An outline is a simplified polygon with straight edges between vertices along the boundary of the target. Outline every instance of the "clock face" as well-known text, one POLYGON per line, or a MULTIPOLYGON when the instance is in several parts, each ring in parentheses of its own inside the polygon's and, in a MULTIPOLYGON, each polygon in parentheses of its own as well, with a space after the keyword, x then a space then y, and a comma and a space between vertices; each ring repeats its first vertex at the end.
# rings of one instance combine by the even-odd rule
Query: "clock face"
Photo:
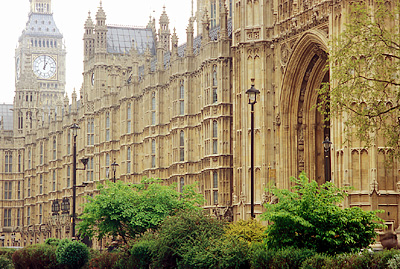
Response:
POLYGON ((20 59, 21 58, 17 57, 16 62, 16 75, 17 81, 20 77, 20 71, 21 73, 20 66, 20 59))
POLYGON ((57 70, 57 65, 55 60, 53 57, 46 55, 40 55, 34 60, 33 65, 33 70, 36 76, 37 76, 42 79, 48 79, 52 78, 55 74, 57 70))

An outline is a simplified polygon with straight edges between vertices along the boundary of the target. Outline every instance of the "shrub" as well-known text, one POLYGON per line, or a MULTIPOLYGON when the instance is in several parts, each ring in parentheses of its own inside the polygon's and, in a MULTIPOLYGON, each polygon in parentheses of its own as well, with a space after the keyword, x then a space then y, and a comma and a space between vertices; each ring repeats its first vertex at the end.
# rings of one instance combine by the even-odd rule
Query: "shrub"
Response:
POLYGON ((264 206, 268 209, 261 215, 261 219, 271 221, 273 223, 267 227, 268 234, 267 241, 268 247, 277 249, 288 246, 299 248, 313 249, 318 252, 331 254, 357 252, 373 243, 377 234, 375 230, 383 227, 382 220, 377 215, 378 211, 365 211, 358 207, 342 208, 337 205, 344 199, 348 188, 339 188, 330 182, 320 185, 315 181, 310 181, 303 172, 298 179, 292 178, 294 185, 291 190, 273 188, 272 193, 278 198, 279 202, 275 204, 268 203, 264 206))
POLYGON ((373 268, 387 268, 387 263, 388 265, 389 260, 393 259, 395 256, 400 254, 400 251, 396 249, 392 249, 390 250, 386 250, 374 253, 371 263, 370 267, 373 268))
POLYGON ((10 260, 12 260, 12 256, 13 254, 16 250, 17 249, 9 248, 0 248, 0 256, 5 256, 10 260))
POLYGON ((149 239, 150 235, 146 235, 143 239, 135 243, 132 247, 130 251, 132 263, 135 264, 136 269, 137 268, 148 268, 151 263, 152 259, 152 251, 154 251, 154 245, 157 243, 153 240, 155 239, 150 238, 149 239))
POLYGON ((237 237, 233 236, 227 237, 223 236, 222 240, 217 241, 215 250, 213 254, 216 254, 217 259, 218 268, 250 268, 250 249, 249 242, 246 242, 243 238, 239 236, 237 237))
POLYGON ((56 247, 44 244, 35 244, 37 245, 32 245, 16 251, 14 253, 12 256, 12 260, 15 268, 18 269, 24 269, 28 268, 33 269, 39 268, 54 269, 64 268, 66 267, 61 265, 57 262, 55 253, 56 251, 56 247))
POLYGON ((291 247, 286 247, 288 248, 281 249, 276 251, 273 255, 273 257, 270 263, 269 267, 278 269, 283 268, 300 268, 302 263, 307 259, 315 255, 317 253, 313 250, 305 249, 298 249, 291 247))
POLYGON ((262 243, 255 243, 251 245, 250 254, 250 258, 251 268, 268 268, 273 258, 275 251, 276 250, 267 250, 266 245, 262 243))
POLYGON ((218 259, 212 251, 217 241, 220 240, 224 232, 224 223, 211 217, 205 215, 201 212, 181 212, 176 215, 169 218, 168 216, 158 231, 158 238, 152 252, 153 262, 152 266, 156 268, 168 268, 175 267, 178 265, 188 267, 209 267, 215 265, 218 259))
POLYGON ((57 238, 49 238, 45 240, 45 244, 47 244, 53 246, 58 246, 61 240, 57 238))
POLYGON ((308 258, 303 261, 300 268, 305 269, 324 268, 326 268, 328 264, 329 264, 331 260, 331 256, 324 254, 318 253, 308 258))
POLYGON ((65 265, 70 268, 81 268, 88 262, 89 256, 89 251, 86 245, 81 242, 77 241, 71 241, 67 239, 63 239, 58 246, 56 252, 57 261, 61 264, 65 265))
POLYGON ((7 269, 15 268, 12 265, 12 260, 10 259, 6 256, 5 255, 1 255, 0 258, 0 268, 7 269))
POLYGON ((400 254, 397 254, 392 257, 394 258, 389 259, 389 261, 387 263, 387 268, 390 269, 396 269, 400 268, 400 254))
POLYGON ((234 236, 240 240, 242 240, 248 243, 262 242, 267 238, 266 231, 267 227, 261 224, 261 222, 255 219, 248 220, 240 220, 236 222, 230 224, 226 226, 225 231, 225 236, 234 236))
POLYGON ((113 268, 117 268, 116 265, 117 261, 121 258, 121 254, 117 252, 111 252, 113 253, 106 252, 104 252, 92 258, 89 262, 89 268, 104 269, 108 268, 109 269, 113 268))

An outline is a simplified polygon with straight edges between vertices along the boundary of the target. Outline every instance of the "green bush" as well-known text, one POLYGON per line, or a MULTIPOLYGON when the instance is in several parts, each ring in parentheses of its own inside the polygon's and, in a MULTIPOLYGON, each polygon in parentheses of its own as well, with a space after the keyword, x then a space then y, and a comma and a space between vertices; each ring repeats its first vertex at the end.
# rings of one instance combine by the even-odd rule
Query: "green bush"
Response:
POLYGON ((121 254, 117 252, 113 252, 111 253, 107 252, 103 252, 93 257, 89 262, 89 268, 104 269, 118 268, 116 264, 119 259, 121 258, 121 254))
POLYGON ((381 211, 365 211, 358 207, 344 208, 338 206, 343 200, 347 193, 348 188, 339 188, 330 182, 320 185, 314 180, 310 181, 303 172, 298 179, 292 178, 294 185, 291 190, 272 188, 272 193, 278 198, 279 202, 274 204, 270 203, 265 203, 266 211, 261 215, 261 219, 272 222, 267 229, 268 235, 266 241, 269 248, 278 249, 291 246, 301 249, 312 249, 318 252, 332 254, 357 252, 371 244, 377 236, 376 229, 383 228, 382 220, 376 215, 381 211))
POLYGON ((330 264, 332 257, 326 254, 318 253, 308 258, 303 261, 300 268, 305 269, 324 268, 326 268, 327 265, 330 264))
POLYGON ((10 260, 12 260, 12 256, 13 254, 16 250, 17 249, 11 248, 0 248, 0 256, 5 256, 10 260))
POLYGON ((304 261, 309 258, 315 255, 317 253, 313 250, 305 249, 297 249, 293 247, 288 247, 286 248, 277 250, 274 254, 273 252, 273 257, 270 263, 269 267, 278 269, 285 268, 289 268, 293 269, 296 268, 300 268, 303 262, 304 261))
POLYGON ((45 244, 47 244, 53 246, 58 246, 61 240, 57 238, 49 238, 45 240, 45 244))
POLYGON ((57 248, 56 253, 57 261, 61 264, 65 265, 72 269, 78 268, 82 268, 88 261, 89 257, 89 251, 87 246, 81 242, 77 241, 71 241, 67 239, 62 239, 57 248))
POLYGON ((390 250, 386 250, 374 253, 373 258, 370 265, 371 268, 387 268, 387 263, 388 265, 389 260, 393 259, 395 256, 400 254, 400 251, 396 249, 392 249, 390 250))
POLYGON ((12 262, 12 260, 7 257, 8 256, 2 255, 0 257, 0 268, 5 269, 9 269, 14 268, 12 262))
POLYGON ((56 247, 45 244, 37 244, 35 245, 28 246, 22 249, 15 251, 13 255, 12 254, 12 259, 15 269, 24 269, 28 268, 33 269, 39 269, 43 268, 50 269, 62 269, 66 267, 61 265, 57 261, 55 251, 56 253, 56 247))
POLYGON ((150 238, 149 239, 150 235, 146 235, 143 239, 135 243, 132 247, 130 251, 132 263, 135 264, 135 268, 148 268, 151 263, 152 259, 152 251, 154 251, 154 247, 156 243, 154 239, 150 238))
POLYGON ((214 254, 217 254, 218 268, 250 268, 250 251, 249 242, 244 241, 240 235, 238 236, 232 236, 227 238, 225 237, 218 241, 215 248, 214 254))
POLYGON ((387 268, 390 269, 399 269, 400 267, 400 254, 397 254, 392 257, 394 258, 389 259, 388 263, 386 264, 388 265, 387 268))
POLYGON ((275 251, 273 250, 267 250, 266 245, 263 243, 255 243, 251 245, 251 250, 250 248, 251 254, 250 260, 251 266, 251 268, 259 269, 268 268, 273 258, 275 251))
POLYGON ((176 215, 171 217, 167 217, 161 226, 158 231, 158 237, 152 252, 153 262, 151 267, 158 268, 170 268, 178 265, 192 268, 211 267, 217 264, 219 257, 212 252, 217 241, 220 240, 224 232, 224 223, 211 217, 207 216, 200 212, 181 212, 176 215))

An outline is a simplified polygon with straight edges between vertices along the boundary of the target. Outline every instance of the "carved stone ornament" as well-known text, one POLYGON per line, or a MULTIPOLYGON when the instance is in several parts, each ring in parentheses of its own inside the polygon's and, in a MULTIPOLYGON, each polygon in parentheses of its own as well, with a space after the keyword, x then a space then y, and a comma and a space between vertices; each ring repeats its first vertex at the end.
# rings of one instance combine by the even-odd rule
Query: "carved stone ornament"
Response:
POLYGON ((374 191, 379 195, 380 195, 378 182, 375 180, 373 180, 370 184, 370 195, 372 195, 374 191))
POLYGON ((286 43, 285 43, 281 45, 281 64, 285 66, 287 64, 290 52, 288 47, 286 43))

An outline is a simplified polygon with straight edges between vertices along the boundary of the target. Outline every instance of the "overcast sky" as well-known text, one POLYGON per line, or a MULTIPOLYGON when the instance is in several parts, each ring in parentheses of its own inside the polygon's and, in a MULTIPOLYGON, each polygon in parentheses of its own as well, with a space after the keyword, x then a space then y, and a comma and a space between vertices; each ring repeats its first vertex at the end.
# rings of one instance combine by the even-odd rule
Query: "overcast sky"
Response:
MULTIPOLYGON (((83 27, 90 10, 93 21, 101 0, 52 0, 52 9, 55 22, 57 26, 63 35, 67 53, 67 79, 66 90, 70 99, 74 87, 78 92, 82 83, 83 59, 83 27)), ((170 24, 171 34, 175 27, 179 40, 179 44, 186 43, 186 30, 193 5, 191 0, 147 0, 143 1, 131 0, 102 0, 102 5, 107 17, 106 23, 116 25, 138 26, 142 27, 147 25, 150 15, 155 17, 158 31, 158 21, 165 5, 167 14, 170 20, 170 24)), ((0 24, 2 27, 2 36, 0 44, 0 58, 2 62, 0 66, 0 103, 12 103, 15 90, 15 70, 14 65, 15 49, 18 43, 18 39, 25 27, 30 9, 29 0, 15 0, 7 2, 7 5, 3 7, 0 19, 0 24)))

